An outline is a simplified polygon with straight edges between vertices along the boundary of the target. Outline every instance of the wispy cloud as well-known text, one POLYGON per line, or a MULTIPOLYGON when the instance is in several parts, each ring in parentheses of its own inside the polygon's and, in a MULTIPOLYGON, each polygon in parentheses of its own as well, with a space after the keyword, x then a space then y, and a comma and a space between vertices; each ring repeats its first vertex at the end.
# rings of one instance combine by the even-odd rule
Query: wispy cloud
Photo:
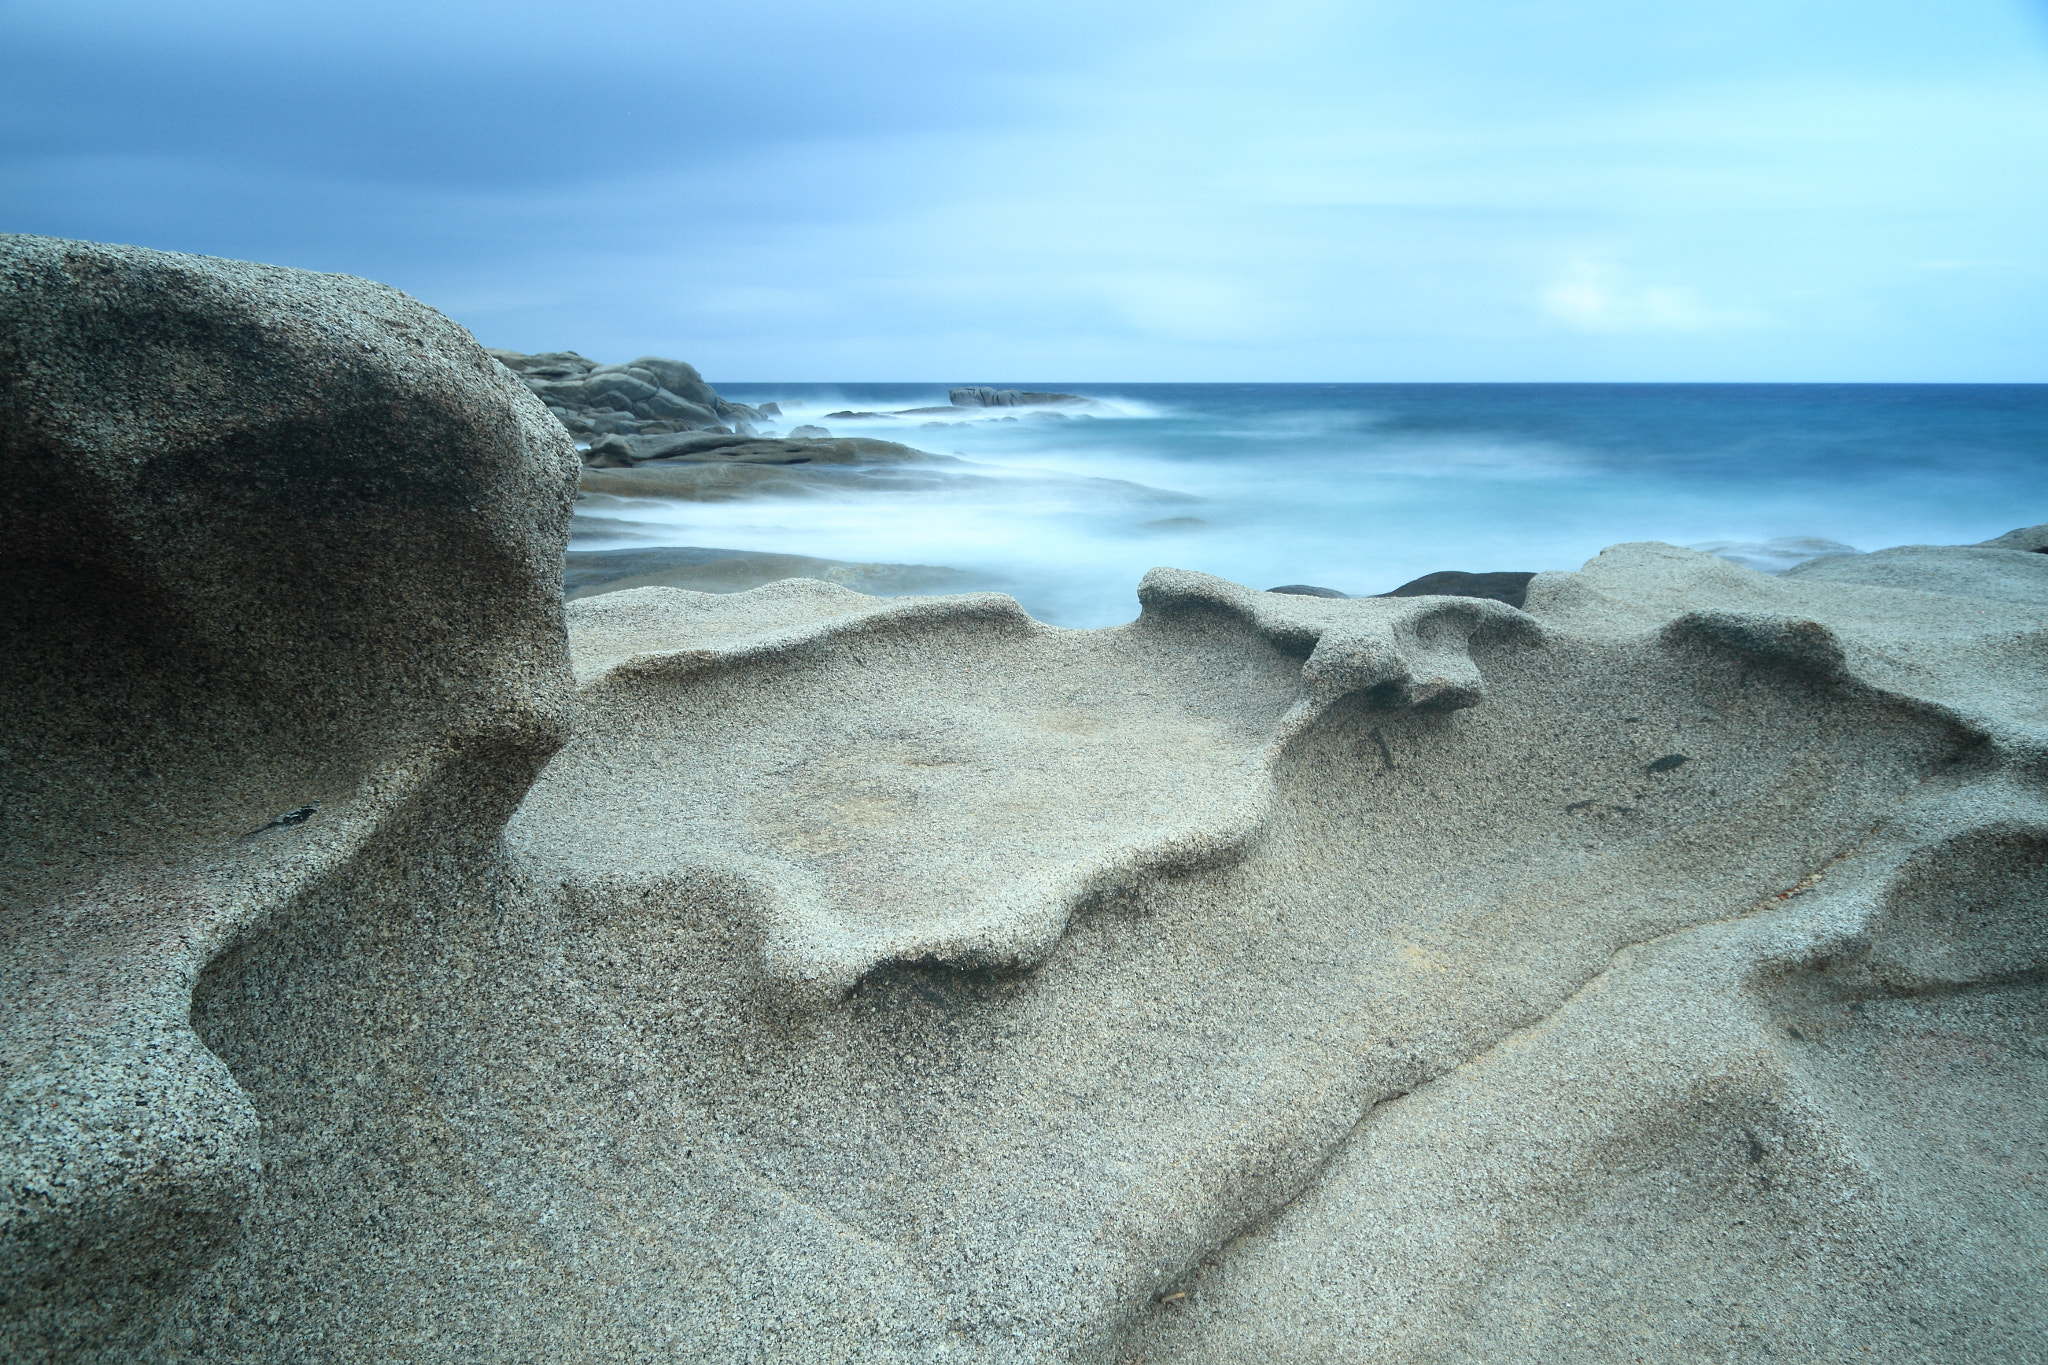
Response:
POLYGON ((585 20, 549 0, 301 0, 289 8, 258 0, 76 0, 0 6, 0 227, 262 259, 382 278, 448 310, 494 345, 688 355, 714 376, 840 380, 999 375, 1045 379, 2048 379, 2048 51, 2029 0, 1870 5, 1867 0, 1589 0, 1447 6, 1427 0, 1130 0, 1126 3, 758 0, 741 7, 624 0, 585 20))
POLYGON ((1754 310, 1710 304, 1695 289, 1680 285, 1635 283, 1616 265, 1578 260, 1567 267, 1541 294, 1541 305, 1550 316, 1574 328, 1605 333, 1697 332, 1713 329, 1755 327, 1768 320, 1754 310))

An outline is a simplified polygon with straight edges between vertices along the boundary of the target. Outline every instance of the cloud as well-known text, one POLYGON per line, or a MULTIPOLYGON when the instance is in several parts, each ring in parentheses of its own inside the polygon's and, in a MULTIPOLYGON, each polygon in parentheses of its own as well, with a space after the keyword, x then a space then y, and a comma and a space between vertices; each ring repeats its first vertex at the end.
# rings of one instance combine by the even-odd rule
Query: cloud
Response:
POLYGON ((630 0, 585 13, 549 0, 312 0, 74 1, 38 6, 0 1, 0 227, 258 259, 382 278, 449 312, 494 345, 688 355, 715 376, 835 380, 1004 376, 1035 380, 2040 378, 2048 305, 2048 178, 2028 173, 2048 148, 2048 70, 2038 27, 2016 0, 1955 0, 1940 8, 1858 0, 1676 0, 1671 4, 1295 0, 952 5, 942 0, 760 0, 741 7, 630 0), (1917 262, 1994 262, 2010 268, 1917 268, 1917 262))
POLYGON ((1550 316, 1574 328, 1599 333, 1699 332, 1711 329, 1755 327, 1767 320, 1753 310, 1709 305, 1690 287, 1630 283, 1621 270, 1613 265, 1577 260, 1540 294, 1542 306, 1550 316))

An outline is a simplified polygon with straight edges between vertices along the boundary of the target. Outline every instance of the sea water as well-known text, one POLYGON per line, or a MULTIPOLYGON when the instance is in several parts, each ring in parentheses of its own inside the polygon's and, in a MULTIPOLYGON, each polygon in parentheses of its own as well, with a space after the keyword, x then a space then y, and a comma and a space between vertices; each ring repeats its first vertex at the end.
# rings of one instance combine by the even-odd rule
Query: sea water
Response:
POLYGON ((873 412, 947 404, 946 385, 718 383, 728 399, 783 407, 777 432, 812 423, 838 436, 876 436, 962 459, 891 487, 836 487, 827 476, 813 495, 720 503, 640 501, 577 547, 708 546, 863 562, 949 566, 1017 596, 1039 620, 1093 627, 1132 619, 1141 574, 1159 564, 1199 570, 1260 588, 1303 583, 1358 594, 1382 592, 1432 570, 1573 570, 1608 544, 1649 539, 1708 549, 1769 573, 1813 555, 1913 543, 1969 543, 2048 519, 2048 385, 1034 384, 995 385, 1082 394, 1096 401, 1084 415, 1007 408, 895 417, 827 417, 839 409, 873 412))

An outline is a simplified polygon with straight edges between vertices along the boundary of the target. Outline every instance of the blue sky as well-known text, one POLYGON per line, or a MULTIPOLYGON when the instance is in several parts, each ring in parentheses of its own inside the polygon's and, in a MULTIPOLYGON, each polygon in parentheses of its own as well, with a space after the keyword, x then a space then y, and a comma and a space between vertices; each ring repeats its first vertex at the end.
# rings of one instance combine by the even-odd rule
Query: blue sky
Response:
POLYGON ((2041 0, 1548 2, 986 3, 535 4, 142 4, 0 3, 0 227, 360 273, 407 289, 497 346, 691 358, 715 380, 2048 380, 2048 8, 2041 0))

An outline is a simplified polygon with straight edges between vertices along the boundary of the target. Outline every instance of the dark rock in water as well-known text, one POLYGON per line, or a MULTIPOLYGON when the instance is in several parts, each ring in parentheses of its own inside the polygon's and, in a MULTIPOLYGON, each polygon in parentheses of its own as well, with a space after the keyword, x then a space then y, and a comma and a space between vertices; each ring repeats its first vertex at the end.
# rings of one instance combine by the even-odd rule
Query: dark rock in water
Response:
MULTIPOLYGON (((1330 588, 1310 585, 1293 584, 1276 587, 1266 590, 1271 593, 1338 599, 1348 599, 1350 595, 1330 588)), ((1175 519, 1189 521, 1196 519, 1175 519)))
POLYGON ((756 410, 758 417, 780 417, 782 413, 779 403, 769 402, 758 406, 756 410))
POLYGON ((996 389, 978 386, 967 386, 949 390, 949 401, 957 407, 1084 406, 1094 401, 1081 395, 996 389))
POLYGON ((1533 572, 1504 571, 1477 573, 1458 571, 1440 571, 1417 578, 1377 597, 1449 596, 1470 597, 1499 601, 1518 608, 1524 606, 1528 584, 1534 576, 1533 572))
POLYGON ((596 468, 630 468, 635 464, 632 439, 621 435, 609 435, 593 443, 583 457, 585 465, 596 468))
POLYGON ((571 432, 638 435, 658 431, 722 429, 721 422, 756 422, 763 416, 758 409, 724 400, 687 362, 645 355, 624 365, 602 365, 569 351, 531 355, 495 349, 488 354, 516 373, 571 432))
MULTIPOLYGON (((504 876, 497 831, 567 732, 570 677, 557 578, 578 466, 570 440, 537 399, 457 325, 393 288, 339 275, 35 236, 0 238, 0 526, 9 589, 0 605, 0 903, 8 907, 1 1041, 0 1357, 10 1361, 158 1358, 156 1314, 185 1288, 278 1233, 290 1194, 267 1206, 257 1191, 293 1177, 262 1124, 285 1070, 338 1092, 347 1038, 337 987, 357 928, 482 914, 504 876), (290 962, 319 965, 277 987, 290 962)), ((452 1014, 451 997, 412 996, 406 1008, 452 1014)), ((537 357, 535 371, 575 371, 579 357, 537 357)))
POLYGON ((825 414, 826 419, 885 419, 894 420, 897 414, 871 411, 843 410, 825 414))
POLYGON ((828 438, 832 435, 828 429, 814 425, 800 425, 791 429, 787 436, 792 439, 817 438, 828 438))
POLYGON ((629 362, 623 369, 640 370, 649 374, 665 389, 720 416, 729 416, 731 406, 702 377, 695 367, 683 361, 653 356, 644 356, 629 362))

